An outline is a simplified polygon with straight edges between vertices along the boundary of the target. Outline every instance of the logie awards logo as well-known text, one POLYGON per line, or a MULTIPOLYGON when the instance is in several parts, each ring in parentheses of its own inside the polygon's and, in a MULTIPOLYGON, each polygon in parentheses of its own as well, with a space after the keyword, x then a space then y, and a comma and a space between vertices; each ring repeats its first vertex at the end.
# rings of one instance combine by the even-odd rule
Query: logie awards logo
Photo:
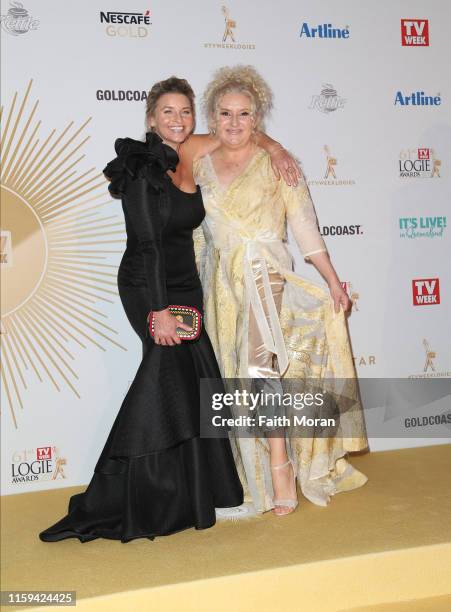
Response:
POLYGON ((428 339, 423 338, 422 344, 423 350, 423 369, 421 373, 409 375, 409 378, 449 378, 451 375, 451 371, 437 371, 436 358, 437 360, 437 352, 432 348, 428 339))
POLYGON ((221 42, 206 42, 202 44, 206 48, 238 49, 241 50, 255 50, 255 44, 251 43, 242 43, 237 41, 236 32, 237 26, 237 22, 233 17, 227 6, 223 5, 221 8, 224 23, 222 33, 222 37, 221 42))
POLYGON ((115 267, 109 259, 112 253, 121 253, 117 246, 124 242, 123 222, 105 208, 112 204, 105 188, 106 180, 93 168, 83 169, 79 162, 86 156, 80 152, 89 139, 83 132, 90 119, 75 129, 73 120, 62 130, 53 129, 41 137, 41 121, 35 117, 39 101, 30 102, 31 80, 21 101, 17 91, 1 119, 1 300, 1 365, 2 391, 7 399, 13 423, 17 428, 16 407, 23 408, 23 395, 30 377, 41 382, 47 381, 58 391, 64 385, 78 397, 74 347, 94 346, 105 352, 105 343, 125 349, 113 337, 118 333, 105 323, 105 316, 99 304, 112 302, 117 294, 115 267))
POLYGON ((405 149, 400 152, 398 163, 399 163, 399 176, 402 178, 441 178, 440 170, 442 163, 432 148, 418 148, 416 149, 405 149))

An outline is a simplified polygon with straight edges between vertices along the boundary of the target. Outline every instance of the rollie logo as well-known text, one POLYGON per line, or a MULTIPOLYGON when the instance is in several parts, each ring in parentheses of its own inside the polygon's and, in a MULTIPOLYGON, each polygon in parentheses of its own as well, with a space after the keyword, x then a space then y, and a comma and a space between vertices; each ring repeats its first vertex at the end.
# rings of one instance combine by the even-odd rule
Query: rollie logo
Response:
POLYGON ((57 392, 66 387, 78 398, 77 350, 92 347, 105 351, 108 344, 124 348, 113 339, 117 332, 107 324, 101 303, 111 303, 116 295, 116 274, 110 253, 121 253, 124 240, 123 221, 111 212, 111 199, 107 195, 105 178, 93 168, 82 170, 80 150, 89 138, 83 132, 90 119, 75 129, 72 121, 61 130, 52 129, 43 139, 40 133, 41 122, 36 116, 38 102, 30 102, 31 81, 24 96, 14 95, 2 116, 1 202, 2 206, 0 244, 1 270, 1 312, 2 394, 15 427, 17 427, 16 408, 23 409, 29 379, 49 383, 57 392))
POLYGON ((328 84, 324 84, 320 94, 312 96, 311 102, 309 108, 317 110, 323 113, 328 114, 344 107, 346 99, 339 96, 333 85, 326 83, 328 84))
POLYGON ((221 42, 211 43, 204 43, 204 48, 242 49, 241 50, 255 50, 255 44, 246 43, 242 43, 237 40, 235 31, 237 27, 237 22, 232 16, 227 6, 222 6, 221 9, 224 21, 224 25, 222 33, 222 38, 221 42))
POLYGON ((7 14, 0 17, 2 29, 8 33, 17 36, 24 34, 32 30, 36 30, 39 24, 39 20, 35 19, 24 7, 22 3, 15 1, 11 1, 9 10, 8 10, 7 14))
POLYGON ((58 448, 54 446, 46 446, 27 450, 15 451, 12 456, 11 469, 11 483, 16 484, 40 481, 45 481, 62 479, 66 479, 66 471, 67 459, 61 456, 58 448))

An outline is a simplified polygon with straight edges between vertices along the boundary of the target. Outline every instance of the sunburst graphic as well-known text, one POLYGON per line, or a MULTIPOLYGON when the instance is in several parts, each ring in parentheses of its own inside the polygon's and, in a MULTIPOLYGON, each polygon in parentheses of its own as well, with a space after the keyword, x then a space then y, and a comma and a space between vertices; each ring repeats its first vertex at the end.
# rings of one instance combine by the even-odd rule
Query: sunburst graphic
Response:
POLYGON ((41 142, 41 122, 36 117, 39 101, 30 102, 31 80, 21 100, 16 92, 3 117, 3 106, 0 111, 1 199, 1 346, 2 355, 1 370, 2 385, 14 424, 17 429, 16 409, 24 409, 23 395, 31 376, 40 381, 49 383, 58 391, 66 386, 79 398, 73 348, 93 346, 104 351, 109 344, 127 350, 114 339, 118 332, 106 324, 106 316, 98 304, 114 301, 116 294, 116 267, 110 259, 123 250, 117 245, 124 243, 124 221, 107 210, 112 201, 107 195, 105 178, 94 168, 84 169, 81 163, 85 156, 80 152, 90 138, 83 133, 90 119, 77 128, 72 121, 61 130, 52 129, 41 142))

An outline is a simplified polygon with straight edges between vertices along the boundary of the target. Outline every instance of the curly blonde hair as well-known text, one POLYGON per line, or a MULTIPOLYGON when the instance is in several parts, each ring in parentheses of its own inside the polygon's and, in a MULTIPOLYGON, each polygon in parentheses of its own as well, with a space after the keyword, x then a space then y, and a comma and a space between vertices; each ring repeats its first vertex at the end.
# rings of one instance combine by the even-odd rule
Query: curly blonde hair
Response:
POLYGON ((261 127, 265 118, 266 118, 273 106, 273 94, 269 86, 253 66, 247 65, 239 65, 232 67, 225 67, 221 68, 214 73, 213 78, 207 86, 204 92, 202 100, 202 108, 210 129, 214 120, 220 99, 227 93, 236 92, 242 93, 250 97, 252 104, 252 110, 254 117, 256 127, 261 127))

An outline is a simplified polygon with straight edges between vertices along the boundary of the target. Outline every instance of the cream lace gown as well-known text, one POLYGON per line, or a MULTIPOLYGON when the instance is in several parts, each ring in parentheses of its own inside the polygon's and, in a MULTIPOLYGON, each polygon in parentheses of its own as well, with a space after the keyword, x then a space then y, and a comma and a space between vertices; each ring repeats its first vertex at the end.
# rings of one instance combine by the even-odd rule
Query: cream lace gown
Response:
MULTIPOLYGON (((277 181, 272 170, 268 154, 259 148, 245 171, 226 189, 219 184, 209 155, 195 163, 195 181, 201 186, 206 214, 205 220, 194 236, 196 256, 204 292, 205 325, 211 339, 223 378, 246 378, 260 375, 272 377, 271 364, 260 356, 268 353, 276 357, 276 374, 283 381, 321 380, 321 385, 339 397, 354 398, 353 408, 341 414, 339 431, 332 437, 287 437, 288 452, 294 463, 302 492, 313 503, 325 506, 333 494, 361 486, 368 480, 345 460, 346 452, 366 449, 367 441, 344 313, 335 314, 327 287, 303 279, 292 271, 292 259, 286 245, 286 228, 288 223, 304 257, 327 250, 318 230, 316 216, 307 186, 303 180, 296 188, 288 187, 283 180, 277 181), (255 355, 256 346, 265 350, 255 355)), ((263 512, 273 508, 273 493, 269 459, 269 446, 266 437, 237 437, 232 431, 231 438, 235 458, 247 501, 252 501, 257 511, 263 512)))

